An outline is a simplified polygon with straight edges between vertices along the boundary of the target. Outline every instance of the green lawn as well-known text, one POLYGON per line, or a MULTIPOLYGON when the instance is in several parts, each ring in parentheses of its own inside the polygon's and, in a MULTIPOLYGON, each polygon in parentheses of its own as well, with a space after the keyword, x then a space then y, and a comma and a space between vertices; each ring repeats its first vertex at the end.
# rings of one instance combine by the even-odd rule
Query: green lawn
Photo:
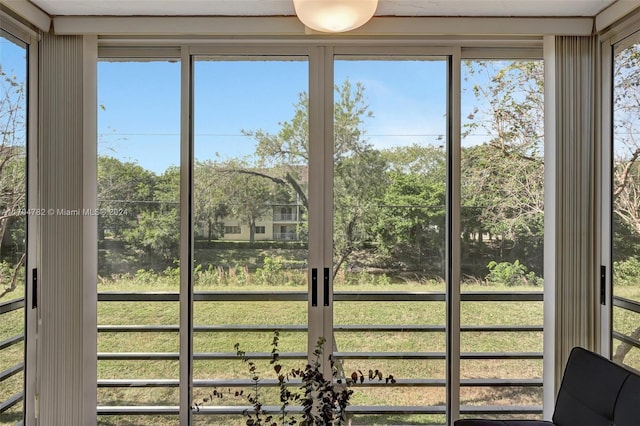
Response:
MULTIPOLYGON (((195 325, 266 324, 275 328, 290 325, 306 325, 307 302, 195 302, 194 321, 195 325)), ((445 326, 445 303, 429 302, 336 302, 334 306, 335 325, 369 325, 396 324, 445 326)), ((335 336, 338 351, 421 352, 445 352, 445 335, 441 332, 337 332, 335 336)), ((463 302, 461 316, 463 325, 542 325, 542 302, 463 302)), ((130 303, 101 302, 99 306, 99 324, 177 324, 179 307, 178 302, 130 303)), ((358 387, 352 400, 353 405, 443 405, 445 401, 445 387, 394 388, 390 386, 358 387)), ((477 352, 509 351, 542 352, 542 332, 469 332, 462 335, 461 343, 462 351, 477 352)), ((401 379, 444 379, 446 368, 444 360, 346 360, 343 366, 345 371, 377 369, 401 379)), ((101 333, 99 337, 99 351, 136 351, 169 352, 179 350, 178 333, 101 333)), ((542 364, 541 360, 487 361, 464 360, 461 364, 462 378, 542 378, 542 364)), ((251 333, 195 333, 194 338, 194 352, 232 352, 236 342, 247 352, 266 352, 270 350, 271 332, 251 333)), ((100 361, 98 368, 99 378, 178 378, 177 361, 100 361)), ((469 405, 518 404, 541 405, 541 388, 474 388, 462 388, 462 402, 469 405)), ((99 403, 104 405, 135 404, 178 404, 177 390, 155 390, 100 389, 99 403)), ((248 378, 246 367, 238 360, 194 361, 194 379, 248 378)), ((341 285, 338 291, 383 291, 444 292, 443 283, 406 282, 395 284, 377 282, 373 284, 341 285)), ((415 415, 374 417, 355 416, 352 424, 386 424, 414 422, 418 424, 443 423, 442 415, 415 415)), ((307 286, 291 285, 266 287, 245 282, 241 285, 199 286, 195 290, 248 291, 305 291, 307 286)), ((298 332, 281 332, 280 351, 306 351, 306 334, 298 332)), ((541 291, 540 287, 503 288, 469 284, 463 291, 541 291)), ((196 424, 233 424, 231 419, 198 415, 196 424)), ((176 287, 165 283, 143 285, 143 291, 179 291, 176 287)), ((262 393, 267 404, 277 405, 277 389, 267 389, 262 393)), ((273 378, 267 361, 257 363, 264 378, 273 378)), ((126 284, 109 284, 102 287, 105 291, 123 291, 128 289, 126 284)), ((194 399, 199 400, 207 394, 208 389, 195 388, 194 399)), ((242 404, 242 400, 232 399, 216 402, 227 404, 242 404)), ((304 361, 289 361, 287 366, 300 365, 304 361)), ((100 420, 109 425, 109 417, 100 420)), ((120 416, 117 420, 127 424, 120 416)), ((245 424, 240 418, 237 424, 245 424)))

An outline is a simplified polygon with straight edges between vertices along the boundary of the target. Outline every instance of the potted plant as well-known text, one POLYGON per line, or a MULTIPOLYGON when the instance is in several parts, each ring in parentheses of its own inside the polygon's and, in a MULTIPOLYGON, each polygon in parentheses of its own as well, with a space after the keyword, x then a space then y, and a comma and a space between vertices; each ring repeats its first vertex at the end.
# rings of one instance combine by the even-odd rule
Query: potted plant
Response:
POLYGON ((386 377, 378 370, 369 370, 366 375, 360 370, 354 371, 349 377, 339 377, 333 358, 329 357, 333 374, 331 378, 324 378, 321 367, 322 349, 326 339, 321 337, 318 341, 311 361, 303 368, 293 368, 285 370, 280 361, 280 353, 278 347, 280 334, 277 329, 273 334, 270 364, 278 382, 280 406, 279 414, 268 413, 264 410, 259 385, 261 379, 256 363, 247 356, 237 343, 234 347, 237 354, 247 366, 253 384, 251 392, 226 390, 222 391, 215 389, 199 403, 194 403, 193 410, 198 411, 204 405, 216 398, 235 397, 245 400, 252 408, 244 412, 247 426, 270 426, 287 425, 310 426, 343 425, 346 421, 346 409, 353 394, 352 385, 369 381, 381 381, 394 384, 396 379, 391 375, 386 377), (292 415, 288 407, 293 404, 301 405, 301 414, 292 415), (293 386, 291 382, 300 380, 300 387, 293 386))

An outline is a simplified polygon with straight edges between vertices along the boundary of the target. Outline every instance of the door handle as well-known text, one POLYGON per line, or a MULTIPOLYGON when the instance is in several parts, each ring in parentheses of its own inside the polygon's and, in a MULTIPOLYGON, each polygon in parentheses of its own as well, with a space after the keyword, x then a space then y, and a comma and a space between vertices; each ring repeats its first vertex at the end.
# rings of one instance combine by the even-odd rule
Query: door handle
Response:
POLYGON ((312 268, 311 273, 311 280, 312 302, 312 306, 315 307, 317 306, 318 297, 318 293, 317 284, 318 286, 317 268, 312 268))
POLYGON ((325 267, 324 270, 324 274, 323 278, 324 284, 324 306, 329 306, 330 297, 329 286, 329 274, 330 268, 325 267))

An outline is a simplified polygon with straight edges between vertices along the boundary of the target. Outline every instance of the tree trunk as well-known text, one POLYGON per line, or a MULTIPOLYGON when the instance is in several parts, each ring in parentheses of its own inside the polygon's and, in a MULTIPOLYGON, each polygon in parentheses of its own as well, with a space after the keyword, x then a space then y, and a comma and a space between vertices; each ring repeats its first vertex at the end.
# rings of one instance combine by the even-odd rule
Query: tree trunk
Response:
MULTIPOLYGON (((617 348, 615 353, 613 357, 613 360, 619 363, 623 363, 624 359, 628 353, 634 346, 631 345, 625 342, 621 342, 617 348)), ((631 333, 630 337, 637 340, 640 340, 640 326, 631 333)))

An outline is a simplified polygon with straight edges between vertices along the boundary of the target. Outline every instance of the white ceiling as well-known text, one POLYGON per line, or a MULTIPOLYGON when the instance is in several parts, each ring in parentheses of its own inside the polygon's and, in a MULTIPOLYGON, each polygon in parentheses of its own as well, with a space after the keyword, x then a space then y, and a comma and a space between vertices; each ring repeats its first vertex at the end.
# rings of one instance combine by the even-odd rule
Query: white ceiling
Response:
MULTIPOLYGON (((295 15, 292 0, 28 0, 50 15, 55 16, 71 16, 102 15, 125 16, 285 16, 295 15)), ((547 17, 551 16, 570 17, 592 17, 617 1, 615 0, 379 0, 376 16, 474 16, 497 17, 505 16, 524 17, 547 17)), ((632 0, 617 0, 623 2, 632 0)))

